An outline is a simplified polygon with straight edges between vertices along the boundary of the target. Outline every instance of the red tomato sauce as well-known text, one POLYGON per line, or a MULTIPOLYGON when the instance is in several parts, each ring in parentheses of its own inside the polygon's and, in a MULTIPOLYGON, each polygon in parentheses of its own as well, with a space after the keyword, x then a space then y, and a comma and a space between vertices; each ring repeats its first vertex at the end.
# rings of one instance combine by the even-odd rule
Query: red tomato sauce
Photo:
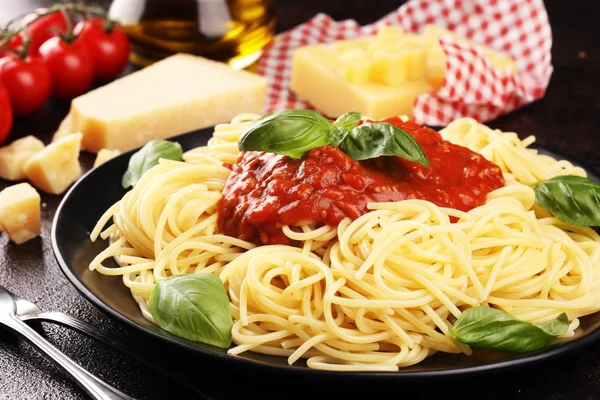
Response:
POLYGON ((404 123, 398 116, 384 120, 410 133, 421 146, 430 162, 429 167, 394 156, 377 158, 358 162, 352 159, 337 148, 326 146, 312 149, 299 159, 266 152, 242 152, 233 166, 218 206, 218 228, 222 233, 258 244, 293 244, 289 238, 283 234, 281 227, 286 224, 292 226, 310 222, 335 226, 345 218, 355 219, 368 212, 368 202, 385 202, 412 199, 428 200, 439 206, 467 211, 484 203, 489 192, 505 185, 500 168, 480 155, 466 148, 443 140, 438 132, 410 121, 404 123))

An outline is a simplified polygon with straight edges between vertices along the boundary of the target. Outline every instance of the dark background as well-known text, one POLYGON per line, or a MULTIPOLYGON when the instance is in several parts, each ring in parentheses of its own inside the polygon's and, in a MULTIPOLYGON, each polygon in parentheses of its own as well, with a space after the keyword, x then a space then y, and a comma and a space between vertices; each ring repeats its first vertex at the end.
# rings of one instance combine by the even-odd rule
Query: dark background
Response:
MULTIPOLYGON (((331 393, 327 398, 379 398, 434 399, 445 397, 488 399, 600 399, 600 344, 588 346, 559 359, 512 372, 451 381, 431 381, 414 384, 381 385, 356 382, 315 382, 292 380, 285 376, 266 375, 226 368, 164 345, 108 318, 82 297, 60 272, 50 246, 51 221, 61 196, 42 195, 43 228, 41 237, 19 246, 10 243, 5 235, 0 236, 0 284, 35 303, 44 310, 67 312, 106 330, 124 343, 145 351, 159 359, 161 364, 192 382, 215 399, 244 398, 274 399, 303 398, 317 399, 331 393)), ((591 0, 579 1, 552 0, 546 2, 554 37, 552 60, 555 69, 546 96, 533 104, 488 123, 491 127, 517 132, 523 138, 533 133, 541 146, 581 163, 596 175, 600 175, 600 97, 599 86, 600 60, 599 29, 600 3, 591 0)), ((42 329, 50 341, 92 372, 139 399, 181 399, 194 398, 181 385, 156 373, 142 364, 85 337, 60 327, 44 324, 42 329)), ((61 372, 27 344, 4 330, 0 330, 0 399, 86 399, 86 395, 61 372)), ((277 31, 283 31, 303 22, 319 12, 327 13, 335 19, 353 18, 362 24, 371 23, 400 6, 402 2, 385 0, 369 1, 278 0, 277 31)), ((52 101, 45 109, 31 117, 16 121, 11 139, 33 133, 47 143, 68 109, 68 102, 52 101)), ((0 24, 14 16, 53 2, 40 0, 0 0, 0 24)), ((87 169, 93 160, 93 156, 82 154, 82 164, 87 169)), ((0 190, 9 183, 0 180, 0 190)))

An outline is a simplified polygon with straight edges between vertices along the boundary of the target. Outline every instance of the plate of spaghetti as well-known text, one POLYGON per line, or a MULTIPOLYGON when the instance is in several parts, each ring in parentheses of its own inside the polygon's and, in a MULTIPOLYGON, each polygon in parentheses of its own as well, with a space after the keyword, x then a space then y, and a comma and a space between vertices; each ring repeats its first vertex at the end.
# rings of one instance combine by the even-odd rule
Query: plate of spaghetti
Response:
POLYGON ((561 354, 598 338, 600 319, 600 237, 595 229, 600 218, 600 187, 583 167, 534 146, 536 139, 494 129, 464 117, 437 131, 397 115, 377 122, 352 111, 334 121, 308 110, 288 110, 266 116, 244 114, 213 128, 147 144, 91 170, 71 188, 58 209, 52 229, 53 248, 61 268, 71 282, 98 308, 134 327, 176 345, 236 363, 320 374, 348 372, 364 376, 407 377, 472 373, 538 361, 561 354))

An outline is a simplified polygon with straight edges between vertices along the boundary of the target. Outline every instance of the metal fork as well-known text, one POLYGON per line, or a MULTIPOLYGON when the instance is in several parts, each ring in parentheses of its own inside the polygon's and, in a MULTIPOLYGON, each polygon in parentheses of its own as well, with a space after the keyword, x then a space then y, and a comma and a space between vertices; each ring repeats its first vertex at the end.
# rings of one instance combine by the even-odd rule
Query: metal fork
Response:
POLYGON ((17 315, 17 309, 15 300, 11 295, 4 287, 0 286, 0 324, 9 328, 26 339, 52 361, 65 370, 75 382, 85 390, 92 398, 100 400, 111 400, 134 399, 120 391, 92 374, 80 366, 55 347, 36 331, 20 319, 17 315))
POLYGON ((157 371, 163 375, 175 380, 184 385, 200 399, 209 400, 212 399, 184 380, 164 369, 156 363, 146 359, 118 341, 114 339, 105 332, 98 328, 83 321, 61 312, 44 312, 35 304, 18 296, 4 288, 0 284, 0 303, 3 290, 12 297, 16 305, 16 317, 22 321, 36 321, 54 323, 69 328, 98 340, 132 357, 157 371))

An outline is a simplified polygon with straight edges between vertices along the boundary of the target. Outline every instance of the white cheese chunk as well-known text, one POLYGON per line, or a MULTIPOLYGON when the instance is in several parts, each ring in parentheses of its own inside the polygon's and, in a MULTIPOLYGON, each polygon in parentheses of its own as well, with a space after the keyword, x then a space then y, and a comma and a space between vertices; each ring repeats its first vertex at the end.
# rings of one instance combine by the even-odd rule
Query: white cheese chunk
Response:
POLYGON ((6 232, 10 240, 18 244, 23 243, 39 235, 41 230, 41 216, 40 197, 36 190, 28 183, 20 183, 6 188, 0 192, 0 230, 6 232))
POLYGON ((0 148, 0 178, 13 181, 21 180, 25 178, 23 167, 27 160, 28 160, 36 153, 44 148, 44 143, 32 135, 16 140, 7 146, 0 148))
POLYGON ((96 158, 93 165, 94 168, 115 157, 121 154, 120 150, 101 149, 97 154, 96 158))
POLYGON ((81 174, 81 168, 79 162, 80 143, 83 135, 80 133, 75 133, 64 137, 52 143, 29 159, 24 166, 24 172, 28 180, 36 187, 50 194, 62 194, 81 174))

